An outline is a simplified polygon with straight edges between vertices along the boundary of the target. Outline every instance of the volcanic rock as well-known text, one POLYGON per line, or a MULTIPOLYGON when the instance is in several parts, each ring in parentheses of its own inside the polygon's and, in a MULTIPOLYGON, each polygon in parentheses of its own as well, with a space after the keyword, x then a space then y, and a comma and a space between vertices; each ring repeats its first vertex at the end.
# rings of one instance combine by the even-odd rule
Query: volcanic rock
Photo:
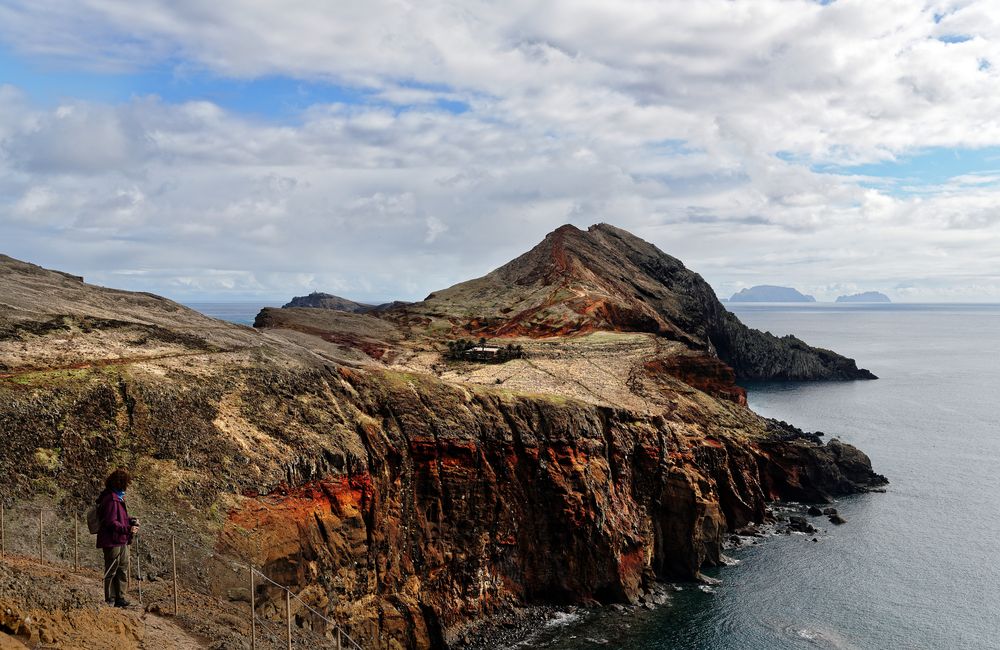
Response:
POLYGON ((791 530, 810 534, 815 532, 815 528, 804 518, 799 516, 790 516, 788 527, 791 530))
POLYGON ((421 324, 431 328, 449 327, 457 332, 486 337, 570 335, 599 330, 651 332, 717 358, 730 365, 738 379, 755 380, 773 379, 784 380, 873 379, 875 375, 856 366, 855 362, 830 351, 811 347, 793 336, 779 337, 746 327, 720 303, 710 285, 676 259, 630 233, 604 223, 583 231, 567 224, 552 232, 537 247, 483 277, 435 292, 422 302, 384 312, 385 318, 394 318, 409 325, 421 324))
POLYGON ((284 305, 283 308, 315 308, 328 309, 356 313, 361 313, 372 310, 375 306, 357 302, 331 294, 318 292, 313 292, 305 296, 300 296, 292 298, 292 300, 284 305))
MULTIPOLYGON (((885 483, 861 451, 760 417, 746 407, 736 376, 849 378, 861 372, 845 358, 749 330, 723 309, 702 279, 645 242, 608 225, 585 232, 562 227, 526 256, 479 281, 445 290, 426 301, 362 314, 307 308, 264 310, 255 330, 214 320, 160 297, 102 288, 10 258, 0 258, 0 429, 5 435, 0 499, 43 505, 68 514, 85 512, 107 472, 122 463, 137 472, 129 508, 144 513, 143 570, 159 576, 169 572, 169 538, 194 540, 234 566, 254 565, 345 629, 366 648, 382 642, 406 648, 457 647, 482 624, 534 604, 634 603, 654 580, 695 580, 702 568, 722 563, 722 542, 733 530, 758 531, 771 500, 823 501, 885 483), (527 356, 494 365, 445 360, 447 339, 472 332, 515 339, 527 356)), ((180 568, 182 582, 241 598, 246 584, 225 562, 189 561, 180 568)), ((278 624, 284 615, 284 592, 259 584, 257 614, 278 624)), ((232 648, 249 645, 234 627, 232 648)))

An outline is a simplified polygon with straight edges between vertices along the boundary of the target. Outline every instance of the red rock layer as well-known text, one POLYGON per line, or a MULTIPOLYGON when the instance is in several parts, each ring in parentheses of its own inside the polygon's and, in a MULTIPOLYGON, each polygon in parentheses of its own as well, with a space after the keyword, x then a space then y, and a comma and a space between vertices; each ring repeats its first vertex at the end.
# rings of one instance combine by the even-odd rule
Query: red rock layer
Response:
POLYGON ((746 405, 746 390, 736 384, 735 374, 731 368, 717 358, 704 355, 679 355, 671 357, 658 358, 645 364, 646 369, 653 374, 665 373, 675 377, 689 385, 713 396, 731 401, 741 405, 746 405))

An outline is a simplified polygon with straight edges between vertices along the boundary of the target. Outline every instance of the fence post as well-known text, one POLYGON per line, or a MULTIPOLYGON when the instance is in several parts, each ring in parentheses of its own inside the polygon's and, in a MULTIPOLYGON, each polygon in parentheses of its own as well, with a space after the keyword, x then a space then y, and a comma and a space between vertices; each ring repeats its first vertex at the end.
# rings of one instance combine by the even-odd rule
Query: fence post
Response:
POLYGON ((292 630, 291 607, 291 594, 290 590, 286 588, 286 611, 287 633, 287 646, 288 650, 292 650, 292 630))
POLYGON ((173 593, 174 615, 177 616, 179 612, 178 601, 178 584, 177 573, 175 537, 172 535, 171 540, 172 575, 173 579, 173 593))
POLYGON ((341 630, 339 626, 336 629, 336 650, 342 650, 342 645, 341 630))
POLYGON ((251 626, 251 650, 256 650, 256 626, 255 603, 254 569, 252 564, 249 565, 250 573, 250 584, 251 626))
POLYGON ((5 558, 5 504, 0 501, 0 558, 5 558))
POLYGON ((137 566, 136 575, 139 603, 142 604, 142 589, 141 556, 139 546, 139 536, 136 532, 135 539, 136 561, 137 566))
POLYGON ((38 531, 39 553, 39 562, 44 565, 43 542, 43 510, 41 509, 39 510, 38 531))
POLYGON ((77 514, 74 519, 74 570, 79 572, 79 517, 77 514))

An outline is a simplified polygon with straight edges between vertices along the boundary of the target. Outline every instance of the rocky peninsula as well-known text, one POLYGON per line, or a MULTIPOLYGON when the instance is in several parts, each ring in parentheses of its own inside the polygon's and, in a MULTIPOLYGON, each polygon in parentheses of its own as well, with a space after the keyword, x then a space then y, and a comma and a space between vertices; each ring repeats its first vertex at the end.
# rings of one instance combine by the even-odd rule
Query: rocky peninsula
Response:
MULTIPOLYGON (((108 467, 124 463, 138 470, 133 509, 170 514, 170 524, 224 555, 247 559, 367 643, 407 648, 462 647, 481 624, 531 603, 633 603, 661 580, 694 580, 702 567, 718 564, 727 533, 768 518, 768 502, 785 499, 818 502, 885 484, 862 452, 835 439, 828 441, 751 412, 737 379, 851 380, 875 378, 854 361, 790 337, 779 338, 746 327, 721 305, 706 282, 676 259, 625 231, 601 223, 585 231, 564 225, 527 253, 483 277, 432 293, 424 301, 365 312, 293 307, 262 310, 253 329, 213 320, 161 297, 88 285, 72 276, 0 256, 0 425, 5 435, 0 498, 45 504, 70 516, 84 510, 108 467), (467 337, 523 346, 524 356, 498 364, 448 359, 448 342, 467 337)), ((256 595, 260 615, 278 617, 281 593, 262 585, 256 595)), ((166 550, 151 542, 142 559, 152 576, 165 571, 166 550)), ((229 574, 202 569, 221 595, 240 598, 229 574)), ((298 626, 317 625, 307 612, 295 612, 298 626)), ((246 638, 231 630, 229 647, 245 647, 246 638)))

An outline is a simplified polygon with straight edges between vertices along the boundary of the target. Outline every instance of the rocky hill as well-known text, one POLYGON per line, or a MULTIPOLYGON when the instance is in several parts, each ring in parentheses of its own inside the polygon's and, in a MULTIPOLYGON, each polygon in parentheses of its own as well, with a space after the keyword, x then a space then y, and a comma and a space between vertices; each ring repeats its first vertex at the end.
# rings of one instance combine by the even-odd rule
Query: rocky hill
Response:
POLYGON ((746 327, 719 302, 709 284, 675 258, 627 232, 604 223, 583 231, 569 225, 556 229, 532 250, 487 275, 431 294, 422 302, 385 312, 384 317, 434 330, 445 328, 478 336, 502 337, 521 336, 535 337, 573 335, 599 330, 649 332, 717 357, 734 369, 738 379, 769 380, 873 379, 875 375, 856 366, 855 362, 829 351, 811 347, 794 337, 780 338, 746 327))
POLYGON ((372 310, 375 306, 357 302, 331 294, 318 292, 313 292, 305 296, 297 296, 283 306, 285 308, 318 308, 335 310, 356 313, 361 313, 372 310))
MULTIPOLYGON (((663 579, 695 579, 701 567, 719 563, 723 539, 733 530, 768 519, 770 500, 820 501, 884 483, 861 451, 760 417, 748 409, 727 357, 775 376, 802 374, 797 359, 821 369, 846 363, 839 357, 752 332, 710 300, 701 279, 648 244, 607 225, 584 232, 560 229, 524 258, 480 282, 451 288, 419 304, 367 315, 311 308, 263 311, 256 330, 215 321, 165 299, 87 285, 76 278, 6 258, 0 259, 0 428, 5 435, 0 496, 8 506, 27 503, 56 509, 66 519, 83 512, 110 468, 127 464, 139 477, 129 494, 130 509, 148 524, 141 560, 150 578, 167 578, 170 534, 252 564, 350 631, 366 647, 462 647, 484 623, 536 603, 634 603, 663 579), (445 342, 456 333, 476 331, 513 338, 527 355, 499 365, 447 360, 445 342), (749 355, 756 345, 773 347, 765 362, 749 355), (609 246, 619 255, 621 267, 609 264, 609 246)), ((182 565, 182 580, 244 607, 245 585, 229 568, 191 561, 182 565)), ((282 592, 258 583, 258 615, 279 624, 284 609, 282 592)), ((216 647, 247 647, 245 633, 236 627, 216 647)), ((299 629, 320 625, 306 610, 294 610, 299 629)), ((180 618, 186 634, 206 635, 195 617, 180 618)), ((8 545, 31 533, 28 526, 8 529, 8 545)))

